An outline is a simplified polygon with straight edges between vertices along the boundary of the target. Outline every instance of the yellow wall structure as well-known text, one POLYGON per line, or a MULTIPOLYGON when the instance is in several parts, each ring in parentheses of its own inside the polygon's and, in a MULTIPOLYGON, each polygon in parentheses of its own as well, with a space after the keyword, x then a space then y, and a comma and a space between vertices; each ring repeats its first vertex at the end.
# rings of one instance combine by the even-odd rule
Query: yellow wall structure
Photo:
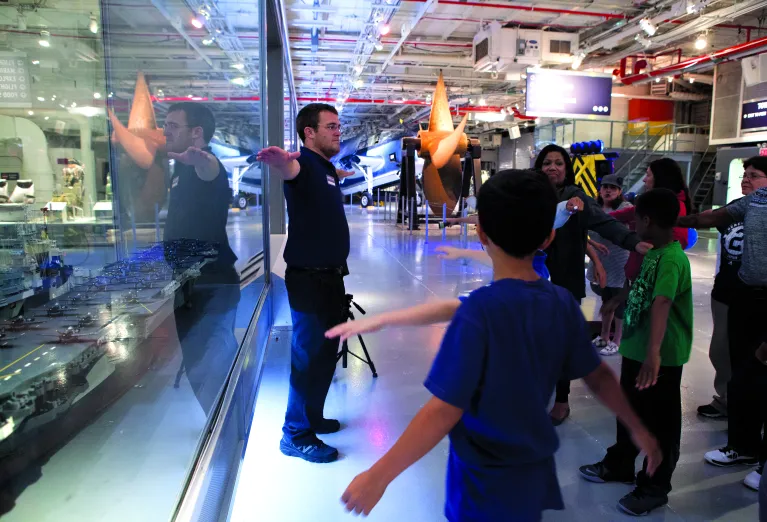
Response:
POLYGON ((596 199, 598 195, 598 187, 596 173, 596 162, 607 160, 603 154, 592 154, 594 155, 575 156, 573 159, 573 165, 575 176, 575 183, 582 188, 587 195, 596 199))

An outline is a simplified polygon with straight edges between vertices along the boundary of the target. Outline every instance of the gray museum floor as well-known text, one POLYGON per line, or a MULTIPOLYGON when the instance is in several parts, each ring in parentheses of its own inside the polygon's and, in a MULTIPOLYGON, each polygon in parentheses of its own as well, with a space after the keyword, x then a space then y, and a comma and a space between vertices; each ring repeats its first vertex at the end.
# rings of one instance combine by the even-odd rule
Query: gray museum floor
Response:
MULTIPOLYGON (((278 447, 288 391, 290 331, 278 329, 271 338, 250 437, 231 519, 237 522, 264 520, 284 522, 349 520, 338 499, 354 475, 366 469, 391 446, 430 395, 422 384, 444 333, 444 325, 417 329, 394 329, 364 337, 380 376, 375 380, 366 366, 352 358, 346 370, 339 363, 324 414, 342 421, 343 429, 338 433, 321 437, 340 451, 341 459, 333 464, 312 464, 282 455, 278 447)), ((702 419, 696 415, 696 408, 712 399, 713 370, 708 359, 708 346, 712 328, 709 301, 716 261, 716 240, 713 234, 704 234, 689 255, 693 276, 695 313, 695 337, 691 361, 685 366, 682 388, 684 418, 681 457, 675 474, 669 504, 645 519, 656 521, 753 521, 757 519, 757 494, 744 487, 741 481, 752 468, 720 469, 703 463, 703 453, 726 444, 726 421, 702 419)), ((369 314, 457 295, 491 280, 490 269, 440 260, 433 252, 442 242, 441 232, 432 227, 427 244, 423 232, 411 234, 384 221, 382 210, 349 209, 352 246, 346 288, 369 314)), ((572 384, 572 417, 557 429, 562 444, 556 456, 559 479, 567 510, 545 513, 544 521, 611 521, 631 519, 615 510, 616 501, 630 489, 625 485, 596 485, 582 480, 577 474, 578 466, 598 461, 615 437, 615 419, 579 381, 572 384)), ((445 466, 449 442, 445 439, 431 452, 395 480, 368 519, 372 521, 430 522, 443 520, 445 466)), ((597 301, 592 297, 584 302, 584 314, 592 315, 597 301)), ((447 244, 460 245, 456 229, 446 239, 447 244)), ((606 359, 619 372, 620 359, 616 356, 606 359)), ((350 343, 350 350, 361 353, 356 340, 350 343)), ((476 247, 476 237, 469 236, 471 244, 476 247)))

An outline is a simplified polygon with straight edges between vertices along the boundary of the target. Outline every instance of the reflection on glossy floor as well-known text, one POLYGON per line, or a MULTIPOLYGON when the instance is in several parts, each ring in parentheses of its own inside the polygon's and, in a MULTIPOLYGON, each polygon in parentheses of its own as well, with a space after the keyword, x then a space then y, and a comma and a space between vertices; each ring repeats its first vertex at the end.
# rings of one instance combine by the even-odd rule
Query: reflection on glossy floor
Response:
MULTIPOLYGON (((282 456, 277 449, 286 402, 289 367, 289 339, 283 335, 271 342, 232 518, 236 522, 264 520, 286 522, 349 520, 338 500, 351 479, 370 465, 390 447, 429 396, 422 384, 443 333, 442 326, 420 329, 399 329, 365 337, 380 376, 375 381, 366 366, 354 360, 346 370, 339 365, 326 407, 326 416, 340 419, 345 429, 322 439, 339 448, 343 458, 334 464, 312 464, 282 456)), ((703 453, 726 443, 726 422, 700 419, 694 409, 711 400, 713 373, 707 354, 711 330, 709 296, 716 260, 716 243, 712 236, 702 239, 690 254, 695 298, 695 335, 693 355, 683 374, 684 425, 682 451, 669 504, 645 519, 657 521, 749 521, 757 519, 757 494, 745 488, 741 481, 750 469, 723 470, 704 464, 703 453)), ((380 213, 355 209, 351 212, 352 250, 347 288, 370 314, 442 297, 451 297, 482 284, 491 277, 488 269, 441 261, 433 254, 442 239, 434 228, 429 243, 424 245, 423 233, 412 235, 382 222, 380 213)), ((587 484, 576 475, 580 465, 597 461, 614 439, 614 419, 588 392, 580 382, 575 382, 572 395, 573 417, 557 430, 562 444, 557 456, 558 473, 567 511, 546 513, 544 521, 610 521, 631 519, 616 512, 615 502, 629 490, 628 486, 587 484)), ((438 447, 394 481, 368 520, 374 521, 429 522, 442 520, 445 466, 448 444, 446 439, 438 447)), ((620 359, 609 359, 616 371, 620 359)), ((584 303, 587 315, 594 304, 584 303)), ((457 245, 457 235, 447 240, 457 245)), ((352 350, 358 347, 356 341, 349 345, 352 350)))

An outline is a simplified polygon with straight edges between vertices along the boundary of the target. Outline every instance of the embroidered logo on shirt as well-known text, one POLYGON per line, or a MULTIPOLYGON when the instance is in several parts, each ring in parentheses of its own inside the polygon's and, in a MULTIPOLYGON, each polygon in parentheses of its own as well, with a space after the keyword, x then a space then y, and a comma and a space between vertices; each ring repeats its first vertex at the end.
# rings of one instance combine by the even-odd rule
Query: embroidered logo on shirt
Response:
POLYGON ((335 179, 332 176, 328 175, 326 176, 327 182, 328 184, 335 187, 336 185, 335 179))

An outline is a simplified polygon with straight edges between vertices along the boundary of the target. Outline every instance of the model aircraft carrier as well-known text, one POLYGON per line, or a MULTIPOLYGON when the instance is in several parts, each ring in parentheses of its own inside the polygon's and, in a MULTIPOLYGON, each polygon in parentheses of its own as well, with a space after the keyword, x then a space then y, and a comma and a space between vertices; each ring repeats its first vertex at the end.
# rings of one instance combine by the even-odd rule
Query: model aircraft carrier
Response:
POLYGON ((193 240, 183 240, 157 244, 126 259, 106 266, 97 273, 70 282, 71 290, 37 308, 24 309, 24 315, 0 323, 0 483, 12 476, 24 461, 38 457, 84 426, 101 410, 133 386, 151 364, 158 346, 168 342, 153 342, 153 333, 183 300, 180 289, 200 275, 202 267, 217 258, 217 245, 193 240), (86 410, 72 416, 76 409, 86 410))

